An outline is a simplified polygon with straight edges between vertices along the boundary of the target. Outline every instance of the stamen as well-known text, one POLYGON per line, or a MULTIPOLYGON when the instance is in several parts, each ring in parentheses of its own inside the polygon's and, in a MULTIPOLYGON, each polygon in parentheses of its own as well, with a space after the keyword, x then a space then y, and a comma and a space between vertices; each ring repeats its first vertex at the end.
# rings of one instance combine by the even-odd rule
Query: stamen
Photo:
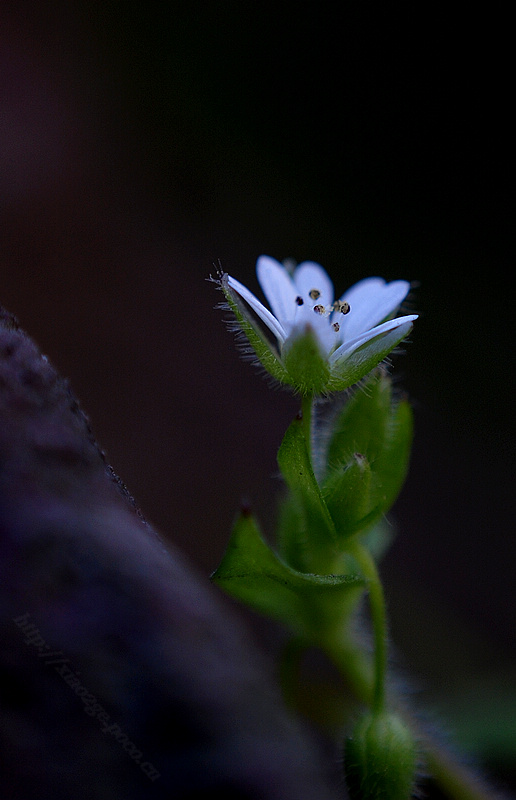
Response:
POLYGON ((340 328, 340 326, 338 322, 336 322, 332 324, 332 326, 335 332, 339 332, 340 328))
POLYGON ((313 309, 316 313, 321 315, 325 314, 325 308, 323 305, 319 304, 317 305, 315 305, 313 309))
POLYGON ((350 305, 346 301, 342 301, 338 300, 333 303, 333 310, 340 313, 345 314, 349 313, 350 309, 350 305))
POLYGON ((309 295, 311 299, 316 300, 320 297, 321 293, 318 289, 312 288, 314 289, 310 290, 309 295))
POLYGON ((295 299, 296 304, 299 306, 303 305, 304 303, 304 301, 302 297, 301 296, 297 296, 295 299))

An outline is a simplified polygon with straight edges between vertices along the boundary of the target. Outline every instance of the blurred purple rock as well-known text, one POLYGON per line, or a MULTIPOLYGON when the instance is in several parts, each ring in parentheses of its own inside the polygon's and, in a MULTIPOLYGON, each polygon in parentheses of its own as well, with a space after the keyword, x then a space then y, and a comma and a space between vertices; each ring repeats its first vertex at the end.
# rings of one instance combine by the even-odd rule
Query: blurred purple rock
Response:
POLYGON ((164 545, 139 512, 126 489, 109 468, 70 389, 11 316, 2 311, 0 322, 0 599, 2 644, 0 652, 2 796, 5 800, 41 798, 91 800, 212 797, 218 790, 226 799, 249 798, 268 800, 329 800, 339 795, 330 786, 320 753, 299 722, 287 713, 265 658, 255 650, 242 623, 204 576, 197 575, 178 553, 164 545))

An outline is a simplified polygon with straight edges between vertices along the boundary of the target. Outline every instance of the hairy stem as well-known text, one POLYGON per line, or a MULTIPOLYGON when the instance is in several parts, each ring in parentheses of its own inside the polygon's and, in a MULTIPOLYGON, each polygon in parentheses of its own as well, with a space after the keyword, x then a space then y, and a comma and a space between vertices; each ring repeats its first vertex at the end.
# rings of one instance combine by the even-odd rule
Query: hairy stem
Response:
POLYGON ((302 394, 302 419, 306 445, 310 461, 312 461, 312 423, 313 401, 313 393, 302 394))
MULTIPOLYGON (((320 644, 338 668, 359 701, 370 707, 375 712, 379 714, 386 706, 387 646, 387 615, 383 588, 374 559, 367 549, 356 540, 348 542, 347 550, 355 559, 364 576, 368 580, 370 610, 373 628, 374 644, 374 656, 372 664, 357 647, 352 646, 345 640, 334 634, 320 644)), ((399 709, 419 742, 430 774, 442 791, 452 800, 503 800, 503 795, 494 792, 481 781, 474 771, 462 764, 442 746, 437 736, 423 729, 420 723, 406 710, 399 709)), ((313 394, 302 395, 302 417, 305 440, 309 458, 312 463, 312 438, 313 394)), ((399 701, 394 695, 388 698, 397 707, 399 701)))
POLYGON ((350 552, 357 562, 369 585, 369 602, 373 627, 374 645, 374 681, 372 697, 372 710, 378 713, 384 709, 385 701, 385 684, 387 668, 387 620, 384 594, 382 585, 375 562, 368 550, 357 542, 353 542, 350 552))

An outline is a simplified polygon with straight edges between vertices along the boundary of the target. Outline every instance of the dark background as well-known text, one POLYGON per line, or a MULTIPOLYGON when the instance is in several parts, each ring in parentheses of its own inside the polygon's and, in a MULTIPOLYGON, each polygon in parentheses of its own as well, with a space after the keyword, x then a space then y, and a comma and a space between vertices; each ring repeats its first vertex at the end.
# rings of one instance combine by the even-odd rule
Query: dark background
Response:
POLYGON ((395 359, 395 377, 415 404, 416 432, 411 473, 393 514, 399 534, 383 565, 395 642, 428 702, 448 709, 452 728, 461 715, 449 698, 496 696, 507 709, 514 694, 516 551, 513 518, 513 348, 509 323, 514 303, 513 63, 508 21, 485 8, 459 17, 417 4, 397 9, 366 3, 202 3, 3 3, 0 12, 0 298, 72 384, 109 459, 154 525, 182 549, 207 577, 217 565, 227 541, 233 515, 243 495, 251 497, 266 520, 270 515, 269 493, 278 489, 275 452, 298 403, 285 392, 273 392, 238 355, 214 305, 221 299, 207 279, 217 262, 255 291, 254 265, 259 254, 320 261, 332 276, 338 293, 360 278, 373 274, 417 282, 413 306, 421 313, 405 356, 395 359))

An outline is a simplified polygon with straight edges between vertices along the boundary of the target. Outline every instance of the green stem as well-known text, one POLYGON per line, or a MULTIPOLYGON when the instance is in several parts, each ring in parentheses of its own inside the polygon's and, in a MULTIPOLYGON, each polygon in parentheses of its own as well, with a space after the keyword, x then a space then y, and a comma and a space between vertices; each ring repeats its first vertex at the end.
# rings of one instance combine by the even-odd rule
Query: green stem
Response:
MULTIPOLYGON (((375 648, 374 665, 374 680, 372 700, 372 709, 378 713, 384 709, 385 701, 385 683, 387 667, 387 621, 383 587, 374 560, 367 549, 355 541, 349 545, 349 551, 353 555, 369 584, 369 598, 373 627, 375 648)), ((314 397, 312 393, 302 395, 302 418, 306 445, 310 462, 312 460, 312 421, 314 397)))
MULTIPOLYGON (((361 660, 360 651, 354 651, 336 638, 324 643, 323 647, 332 661, 340 671, 358 700, 376 711, 380 711, 385 702, 386 640, 385 604, 382 589, 374 562, 367 551, 358 544, 351 552, 370 581, 370 599, 375 638, 375 652, 374 677, 370 674, 367 663, 361 660)), ((440 741, 438 735, 424 729, 419 720, 411 714, 409 710, 402 707, 398 709, 413 732, 415 740, 419 742, 424 760, 430 775, 446 796, 452 800, 509 800, 504 796, 496 793, 484 783, 481 777, 453 756, 440 741)), ((394 708, 398 707, 397 696, 393 695, 389 698, 394 708)))
MULTIPOLYGON (((375 562, 368 550, 357 541, 349 541, 347 551, 354 557, 364 576, 368 580, 371 617, 373 626, 374 650, 373 676, 359 650, 333 638, 323 645, 332 661, 339 667, 358 699, 370 706, 374 712, 379 713, 385 708, 386 696, 387 648, 387 620, 385 599, 382 585, 375 562)), ((417 721, 408 715, 404 715, 422 746, 431 775, 447 796, 456 800, 495 800, 492 791, 479 781, 479 777, 452 758, 441 745, 437 738, 422 730, 417 721)), ((310 393, 302 396, 302 414, 304 434, 309 458, 312 462, 312 421, 314 396, 310 393)))
POLYGON ((338 634, 328 638, 321 643, 322 648, 332 662, 340 672, 356 698, 362 705, 371 706, 373 699, 373 666, 370 661, 359 646, 339 639, 338 634))
POLYGON ((357 542, 353 542, 349 549, 351 554, 357 562, 369 585, 369 602, 373 627, 374 645, 374 681, 372 703, 372 709, 377 713, 381 712, 385 705, 385 686, 387 667, 387 620, 384 594, 382 585, 375 562, 368 550, 357 542))
POLYGON ((302 394, 302 416, 303 426, 307 450, 310 461, 312 461, 312 418, 313 402, 314 398, 313 393, 302 394))

